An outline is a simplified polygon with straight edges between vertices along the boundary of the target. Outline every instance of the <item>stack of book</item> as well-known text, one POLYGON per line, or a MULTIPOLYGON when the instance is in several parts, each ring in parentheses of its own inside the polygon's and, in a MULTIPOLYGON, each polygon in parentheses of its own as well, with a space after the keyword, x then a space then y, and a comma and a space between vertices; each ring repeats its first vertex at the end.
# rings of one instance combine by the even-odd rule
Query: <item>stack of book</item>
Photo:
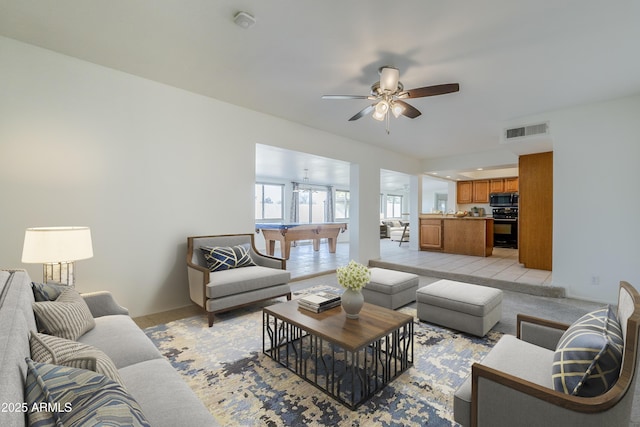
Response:
POLYGON ((306 296, 298 300, 298 304, 300 308, 317 313, 324 311, 337 306, 341 304, 341 298, 339 294, 328 292, 321 292, 306 296))

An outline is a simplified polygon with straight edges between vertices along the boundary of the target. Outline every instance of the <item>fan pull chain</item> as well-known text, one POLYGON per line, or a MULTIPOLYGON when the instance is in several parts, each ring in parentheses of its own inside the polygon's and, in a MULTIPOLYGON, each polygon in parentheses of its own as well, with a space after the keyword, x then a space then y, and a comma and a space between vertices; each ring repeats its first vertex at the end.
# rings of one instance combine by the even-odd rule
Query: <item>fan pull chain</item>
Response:
POLYGON ((390 132, 390 114, 388 111, 386 114, 386 132, 389 136, 390 132))

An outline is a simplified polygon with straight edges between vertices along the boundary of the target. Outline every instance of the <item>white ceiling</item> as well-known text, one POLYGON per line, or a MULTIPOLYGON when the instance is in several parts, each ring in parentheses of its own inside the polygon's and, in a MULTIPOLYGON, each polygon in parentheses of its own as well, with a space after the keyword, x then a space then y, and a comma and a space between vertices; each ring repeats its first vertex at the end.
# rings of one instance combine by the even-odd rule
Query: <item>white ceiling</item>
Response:
MULTIPOLYGON (((256 144, 256 175, 258 179, 267 182, 271 180, 277 182, 283 180, 303 182, 306 176, 309 184, 326 185, 332 185, 339 189, 348 189, 350 185, 350 163, 309 154, 261 144, 256 144)), ((385 193, 392 192, 406 192, 410 184, 410 178, 407 174, 386 170, 381 170, 380 178, 381 184, 381 191, 385 193)))
POLYGON ((214 0, 0 0, 0 34, 85 60, 317 128, 421 158, 437 157, 497 150, 504 123, 521 117, 589 102, 640 93, 640 0, 459 0, 455 1, 433 0, 323 0, 214 0), (365 117, 352 123, 346 120, 371 102, 366 100, 321 100, 322 94, 347 94, 366 95, 378 77, 377 70, 382 65, 396 65, 406 89, 458 81, 459 93, 409 100, 423 115, 415 119, 392 119, 390 136, 384 130, 384 124, 365 117), (243 29, 233 24, 233 17, 240 9, 254 15, 258 23, 251 29, 243 29))

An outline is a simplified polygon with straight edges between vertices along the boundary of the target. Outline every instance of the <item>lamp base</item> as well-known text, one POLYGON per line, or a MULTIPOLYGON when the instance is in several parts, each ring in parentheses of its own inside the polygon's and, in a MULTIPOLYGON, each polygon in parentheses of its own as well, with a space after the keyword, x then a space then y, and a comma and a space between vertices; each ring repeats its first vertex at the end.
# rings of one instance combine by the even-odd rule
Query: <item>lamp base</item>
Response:
POLYGON ((75 287, 74 262, 59 262, 61 263, 43 264, 43 279, 45 283, 52 282, 63 284, 71 287, 75 287))

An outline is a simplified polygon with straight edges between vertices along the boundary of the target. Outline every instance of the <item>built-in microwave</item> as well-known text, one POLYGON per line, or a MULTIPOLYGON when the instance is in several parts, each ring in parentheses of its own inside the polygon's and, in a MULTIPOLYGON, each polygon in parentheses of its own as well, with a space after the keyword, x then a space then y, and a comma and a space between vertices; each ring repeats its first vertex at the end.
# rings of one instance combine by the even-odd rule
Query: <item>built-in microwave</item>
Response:
POLYGON ((518 207, 519 196, 517 192, 509 192, 505 193, 490 193, 490 206, 495 207, 518 207))

